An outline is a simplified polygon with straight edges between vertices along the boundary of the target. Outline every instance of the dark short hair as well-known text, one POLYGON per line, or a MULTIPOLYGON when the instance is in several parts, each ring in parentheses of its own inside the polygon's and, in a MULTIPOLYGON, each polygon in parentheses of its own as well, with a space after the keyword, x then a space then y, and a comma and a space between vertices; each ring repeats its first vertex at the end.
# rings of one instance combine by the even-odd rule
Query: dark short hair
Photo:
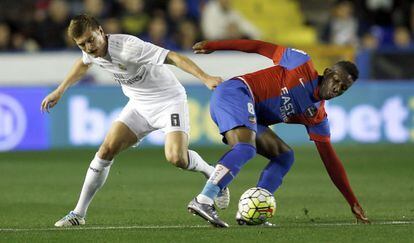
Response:
POLYGON ((339 67, 345 71, 349 74, 350 74, 354 82, 358 79, 359 75, 359 71, 357 67, 353 62, 347 61, 340 61, 336 63, 335 66, 339 67))
POLYGON ((93 30, 98 29, 100 25, 97 20, 93 17, 89 15, 85 14, 82 14, 75 16, 70 22, 68 29, 68 33, 69 37, 73 39, 81 36, 88 30, 93 30))

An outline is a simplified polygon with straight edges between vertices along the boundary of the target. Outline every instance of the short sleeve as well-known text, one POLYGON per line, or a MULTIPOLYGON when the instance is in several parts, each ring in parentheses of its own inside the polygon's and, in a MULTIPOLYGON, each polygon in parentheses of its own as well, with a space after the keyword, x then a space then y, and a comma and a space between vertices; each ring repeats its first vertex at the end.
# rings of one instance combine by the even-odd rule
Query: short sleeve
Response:
POLYGON ((310 140, 314 141, 325 142, 329 142, 330 140, 330 131, 329 122, 327 117, 325 117, 320 123, 313 125, 307 125, 306 128, 310 138, 310 140))
POLYGON ((82 52, 82 60, 85 65, 90 65, 88 64, 92 63, 92 61, 88 54, 83 51, 82 52))
POLYGON ((274 64, 279 65, 288 69, 289 70, 293 69, 305 63, 310 60, 310 56, 305 52, 301 50, 290 48, 282 48, 280 47, 275 50, 275 52, 273 56, 273 60, 274 64))
POLYGON ((164 63, 167 55, 169 51, 166 49, 160 47, 148 42, 143 41, 135 37, 130 37, 125 44, 126 50, 131 52, 131 61, 141 64, 149 64, 160 65, 164 63))

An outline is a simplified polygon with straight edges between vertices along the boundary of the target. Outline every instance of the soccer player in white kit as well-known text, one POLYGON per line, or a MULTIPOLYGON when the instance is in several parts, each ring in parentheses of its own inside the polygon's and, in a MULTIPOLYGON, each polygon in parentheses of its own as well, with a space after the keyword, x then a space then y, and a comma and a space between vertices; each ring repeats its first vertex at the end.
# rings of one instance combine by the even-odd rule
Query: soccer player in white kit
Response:
MULTIPOLYGON (((146 135, 155 130, 161 129, 165 134, 165 158, 171 163, 180 168, 191 171, 199 171, 208 179, 215 168, 208 164, 194 151, 188 149, 189 115, 186 93, 184 88, 165 64, 172 64, 200 79, 210 89, 214 89, 223 79, 208 75, 187 57, 141 40, 135 36, 120 34, 106 35, 96 19, 82 13, 71 20, 68 30, 68 34, 76 43, 83 53, 83 57, 76 61, 70 72, 61 84, 42 101, 40 110, 49 112, 50 108, 54 107, 67 89, 81 78, 92 64, 98 65, 113 74, 115 81, 119 83, 124 93, 130 100, 112 125, 99 149, 89 166, 77 205, 73 211, 54 224, 58 227, 73 226, 85 224, 85 218, 88 207, 94 195, 104 184, 115 156, 122 151, 141 141, 146 135)), ((227 208, 229 201, 229 192, 227 187, 215 203, 220 208, 227 208)))

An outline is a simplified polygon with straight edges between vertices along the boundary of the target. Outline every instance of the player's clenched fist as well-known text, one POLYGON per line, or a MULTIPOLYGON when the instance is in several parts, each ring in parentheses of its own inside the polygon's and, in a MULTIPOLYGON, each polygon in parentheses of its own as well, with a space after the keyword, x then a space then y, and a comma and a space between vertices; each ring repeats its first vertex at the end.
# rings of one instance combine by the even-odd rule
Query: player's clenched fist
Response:
POLYGON ((206 46, 208 42, 209 41, 203 41, 199 42, 193 45, 193 47, 192 47, 195 54, 208 54, 213 52, 213 50, 208 50, 206 47, 206 46))
POLYGON ((55 90, 52 92, 44 98, 41 104, 41 111, 44 112, 49 112, 51 107, 52 109, 57 103, 62 96, 62 94, 59 90, 55 90))
POLYGON ((214 90, 222 81, 223 83, 223 79, 220 77, 212 76, 208 75, 204 78, 204 82, 207 87, 211 90, 214 90))

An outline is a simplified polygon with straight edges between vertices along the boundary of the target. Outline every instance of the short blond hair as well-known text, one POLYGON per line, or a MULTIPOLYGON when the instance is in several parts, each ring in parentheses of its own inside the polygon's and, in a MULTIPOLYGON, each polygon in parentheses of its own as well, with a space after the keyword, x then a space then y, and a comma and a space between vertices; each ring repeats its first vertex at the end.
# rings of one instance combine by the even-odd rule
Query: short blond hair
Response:
POLYGON ((101 26, 100 25, 97 20, 93 17, 89 15, 85 14, 82 14, 75 16, 70 22, 68 29, 68 36, 73 39, 82 36, 87 30, 91 30, 92 31, 97 29, 101 26))

